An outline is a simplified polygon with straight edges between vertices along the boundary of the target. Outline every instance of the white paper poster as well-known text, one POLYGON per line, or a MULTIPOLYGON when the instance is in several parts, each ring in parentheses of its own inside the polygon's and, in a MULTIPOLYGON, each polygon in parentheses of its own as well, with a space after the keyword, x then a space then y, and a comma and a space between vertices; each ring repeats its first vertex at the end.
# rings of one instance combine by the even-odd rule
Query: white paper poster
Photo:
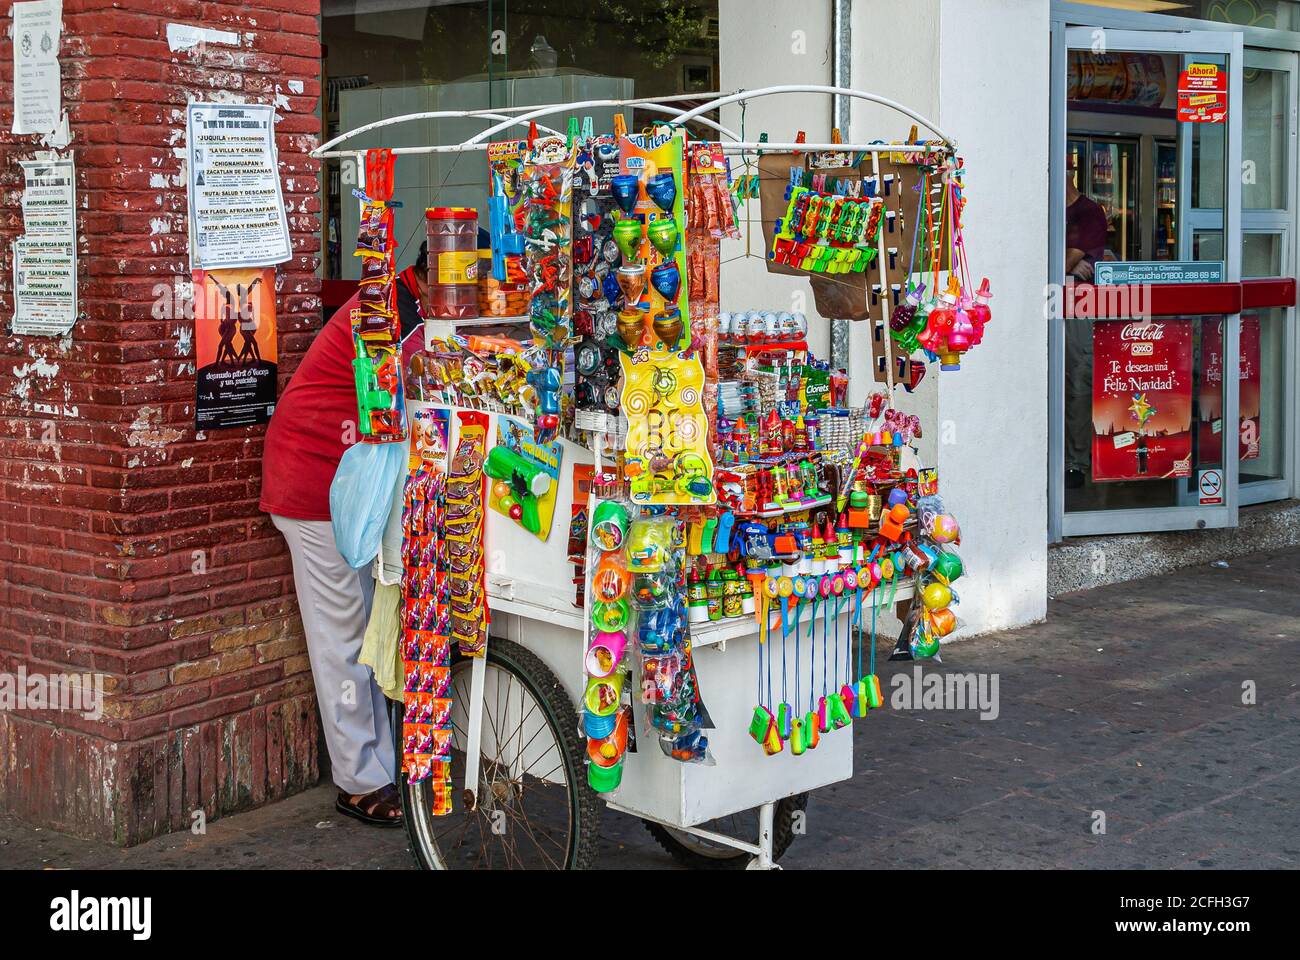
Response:
POLYGON ((21 161, 24 177, 24 189, 21 201, 25 232, 13 242, 14 298, 15 308, 11 332, 21 335, 61 335, 71 330, 77 315, 77 271, 75 201, 75 168, 72 158, 45 160, 21 161))
POLYGON ((70 330, 76 318, 76 253, 65 244, 45 240, 20 237, 13 242, 15 314, 12 327, 14 334, 60 335, 70 330))
POLYGON ((13 3, 14 119, 12 129, 13 134, 50 135, 61 129, 66 122, 62 112, 60 66, 58 57, 61 28, 62 0, 31 0, 13 3))
POLYGON ((289 260, 292 253, 274 140, 274 111, 271 105, 189 103, 187 110, 187 157, 191 252, 193 269, 269 266, 289 260))
POLYGON ((50 161, 19 161, 24 173, 24 190, 21 201, 25 233, 28 238, 42 237, 60 240, 71 244, 75 244, 75 177, 73 161, 69 158, 50 161))

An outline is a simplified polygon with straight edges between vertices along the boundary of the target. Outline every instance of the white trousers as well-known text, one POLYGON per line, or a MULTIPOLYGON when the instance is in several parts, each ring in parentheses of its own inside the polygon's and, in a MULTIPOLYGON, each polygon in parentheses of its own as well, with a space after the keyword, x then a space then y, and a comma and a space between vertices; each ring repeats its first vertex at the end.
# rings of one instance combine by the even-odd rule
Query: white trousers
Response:
POLYGON ((368 569, 355 570, 348 566, 336 547, 331 524, 327 521, 304 521, 272 515, 273 523, 283 535, 291 552, 294 580, 334 782, 347 794, 366 794, 396 781, 396 763, 387 702, 369 667, 358 663, 375 583, 368 569))

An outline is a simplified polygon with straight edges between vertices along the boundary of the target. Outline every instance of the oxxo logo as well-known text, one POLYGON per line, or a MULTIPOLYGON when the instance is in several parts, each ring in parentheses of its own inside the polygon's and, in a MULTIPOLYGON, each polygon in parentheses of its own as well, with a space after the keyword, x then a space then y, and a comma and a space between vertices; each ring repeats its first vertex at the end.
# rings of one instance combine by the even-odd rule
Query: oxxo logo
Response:
POLYGON ((130 932, 135 941, 148 940, 151 935, 151 897, 82 897, 75 888, 68 897, 58 897, 51 901, 50 930, 57 932, 130 932))

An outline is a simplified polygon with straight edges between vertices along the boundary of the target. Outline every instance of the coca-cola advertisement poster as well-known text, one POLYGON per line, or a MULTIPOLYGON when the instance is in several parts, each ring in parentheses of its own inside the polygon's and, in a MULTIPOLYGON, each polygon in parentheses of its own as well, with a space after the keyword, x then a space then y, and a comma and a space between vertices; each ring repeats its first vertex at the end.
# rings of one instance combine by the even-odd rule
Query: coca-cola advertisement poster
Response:
POLYGON ((1189 477, 1191 472, 1191 439, 1193 320, 1164 318, 1144 321, 1107 321, 1093 323, 1093 437, 1092 479, 1097 482, 1189 477))
MULTIPOLYGON (((1199 461, 1207 465, 1220 464, 1223 394, 1222 368, 1223 320, 1202 323, 1202 368, 1198 403, 1199 461)), ((1240 322, 1238 458, 1243 461, 1257 459, 1260 455, 1261 419, 1260 392, 1261 362, 1259 317, 1255 314, 1243 314, 1240 322)))

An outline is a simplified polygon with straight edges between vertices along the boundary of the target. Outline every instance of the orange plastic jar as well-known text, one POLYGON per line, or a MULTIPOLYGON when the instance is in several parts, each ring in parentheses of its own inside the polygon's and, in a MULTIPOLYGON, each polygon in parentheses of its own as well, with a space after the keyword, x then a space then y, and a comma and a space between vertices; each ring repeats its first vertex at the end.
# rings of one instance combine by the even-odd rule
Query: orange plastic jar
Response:
POLYGON ((428 244, 428 271, 432 317, 442 319, 465 319, 478 317, 478 252, 477 248, 478 226, 476 209, 459 207, 435 207, 426 209, 426 232, 428 244))

